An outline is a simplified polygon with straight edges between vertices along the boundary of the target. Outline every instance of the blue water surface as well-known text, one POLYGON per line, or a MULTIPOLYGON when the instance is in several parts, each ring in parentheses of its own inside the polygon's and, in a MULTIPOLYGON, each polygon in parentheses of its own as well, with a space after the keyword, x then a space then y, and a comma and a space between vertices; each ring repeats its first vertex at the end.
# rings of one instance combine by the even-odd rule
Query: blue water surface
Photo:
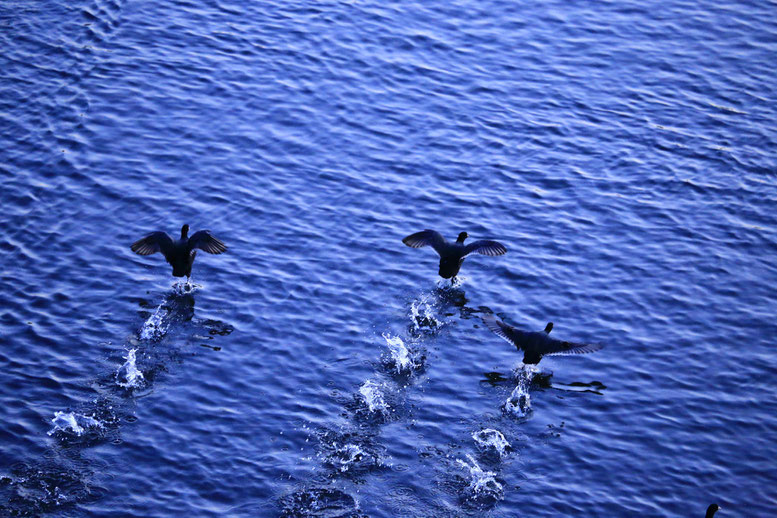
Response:
POLYGON ((777 514, 777 209, 777 19, 774 2, 425 0, 375 1, 92 0, 67 2, 8 0, 0 9, 0 516, 369 516, 373 517, 536 516, 701 516, 712 501, 722 505, 718 517, 768 517, 777 514), (179 285, 161 256, 137 257, 128 245, 153 229, 177 235, 183 223, 210 230, 230 247, 225 255, 198 254, 191 286, 179 285), (404 247, 402 237, 425 228, 499 240, 510 250, 506 256, 467 258, 457 287, 439 279, 434 251, 404 247), (537 372, 521 367, 521 355, 481 324, 485 313, 494 313, 522 330, 540 330, 551 320, 556 338, 605 345, 593 355, 543 358, 537 372))

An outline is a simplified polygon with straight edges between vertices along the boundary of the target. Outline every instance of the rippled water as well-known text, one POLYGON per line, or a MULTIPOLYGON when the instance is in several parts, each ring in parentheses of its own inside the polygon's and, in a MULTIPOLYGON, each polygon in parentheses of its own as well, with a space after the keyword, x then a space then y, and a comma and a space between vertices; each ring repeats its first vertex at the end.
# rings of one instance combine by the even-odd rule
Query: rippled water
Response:
POLYGON ((0 6, 0 229, 0 514, 15 516, 441 516, 701 516, 712 501, 724 506, 719 516, 773 516, 777 507, 776 217, 777 21, 774 2, 615 2, 281 2, 77 0, 65 3, 5 2, 0 6), (161 256, 134 256, 128 244, 153 229, 177 233, 183 223, 210 229, 230 247, 221 257, 199 253, 190 290, 175 282, 161 256), (546 358, 530 376, 519 364, 522 357, 480 323, 482 312, 493 312, 521 329, 540 330, 552 320, 556 338, 606 345, 594 355, 546 358), (501 240, 509 249, 507 256, 467 258, 457 287, 438 281, 435 252, 406 248, 401 237, 424 228, 501 240))

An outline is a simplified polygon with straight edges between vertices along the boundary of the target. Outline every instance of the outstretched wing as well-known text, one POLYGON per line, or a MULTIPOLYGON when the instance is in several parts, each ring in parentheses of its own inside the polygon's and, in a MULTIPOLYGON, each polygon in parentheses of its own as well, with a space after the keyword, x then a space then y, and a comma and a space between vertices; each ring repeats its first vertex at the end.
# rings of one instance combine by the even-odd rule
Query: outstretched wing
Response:
POLYGON ((426 229, 426 230, 409 235, 402 240, 405 245, 414 248, 418 248, 426 246, 432 246, 440 255, 444 249, 446 244, 446 240, 440 233, 433 230, 426 229))
POLYGON ((465 246, 464 255, 468 255, 472 253, 476 253, 488 256, 496 256, 505 254, 507 251, 506 247, 497 241, 489 240, 477 240, 465 246))
POLYGON ((547 352, 543 352, 544 355, 567 355, 591 353, 599 350, 604 347, 600 344, 585 344, 551 339, 546 347, 547 352))
POLYGON ((190 237, 188 242, 190 249, 198 248, 212 254, 220 254, 226 251, 227 249, 226 245, 221 241, 210 234, 210 231, 206 230, 202 230, 195 233, 190 237))
POLYGON ((143 238, 135 242, 131 246, 131 250, 140 255, 150 255, 161 251, 166 257, 173 247, 173 241, 165 232, 157 231, 149 234, 143 238))
POLYGON ((520 338, 523 333, 515 328, 497 319, 492 315, 488 314, 481 317, 485 325, 494 333, 498 336, 509 342, 520 349, 520 338))

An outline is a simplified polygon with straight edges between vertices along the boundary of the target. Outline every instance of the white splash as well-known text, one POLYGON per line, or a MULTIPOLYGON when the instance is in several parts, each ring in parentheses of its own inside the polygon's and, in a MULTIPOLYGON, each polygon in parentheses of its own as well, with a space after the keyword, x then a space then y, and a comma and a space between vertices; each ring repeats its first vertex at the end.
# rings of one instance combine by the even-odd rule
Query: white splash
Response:
POLYGON ((534 375, 538 370, 537 366, 527 364, 519 371, 515 373, 518 379, 518 384, 504 403, 504 411, 517 417, 525 417, 529 412, 531 408, 531 399, 529 393, 529 387, 534 375))
POLYGON ((472 497, 476 498, 481 497, 498 497, 501 493, 504 487, 496 479, 496 473, 483 470, 477 463, 471 454, 465 455, 471 464, 459 459, 456 460, 461 466, 469 470, 469 484, 468 488, 472 497))
POLYGON ((410 315, 415 330, 418 331, 421 327, 426 326, 432 328, 436 328, 442 325, 442 323, 436 316, 434 309, 434 303, 429 303, 429 295, 425 294, 418 299, 412 302, 410 308, 410 315))
POLYGON ((170 323, 164 321, 168 311, 166 308, 165 302, 164 302, 158 306, 156 310, 146 321, 141 328, 139 336, 141 340, 155 340, 161 338, 166 333, 170 323))
POLYGON ((528 413, 531 407, 531 398, 524 384, 518 384, 504 403, 504 410, 509 413, 518 417, 525 417, 528 413))
POLYGON ((183 281, 174 283, 171 287, 174 294, 179 295, 189 295, 199 290, 202 286, 198 284, 192 283, 190 278, 186 281, 183 281))
POLYGON ((57 411, 51 421, 54 426, 47 434, 52 435, 58 432, 73 434, 80 436, 87 432, 90 428, 98 428, 102 429, 103 425, 93 417, 71 412, 66 413, 57 411))
POLYGON ((500 457, 503 457, 511 446, 504 436, 500 431, 494 429, 486 428, 471 434, 478 446, 485 450, 494 450, 498 453, 500 457))
POLYGON ((348 443, 340 447, 333 443, 334 450, 333 454, 329 456, 328 460, 333 463, 338 465, 338 470, 342 473, 346 472, 358 463, 365 457, 365 453, 360 446, 348 443))
POLYGON ((469 279, 469 278, 465 276, 458 275, 453 279, 438 279, 436 284, 437 288, 442 290, 453 289, 458 288, 464 285, 465 281, 469 279))
POLYGON ((537 364, 525 364, 519 363, 520 367, 516 367, 514 371, 514 376, 517 378, 526 378, 527 382, 531 382, 535 374, 539 372, 539 368, 537 364))
POLYGON ((137 367, 136 362, 136 349, 130 349, 126 357, 125 356, 126 361, 119 369, 116 374, 117 383, 124 388, 136 388, 142 386, 145 381, 143 374, 137 367))
POLYGON ((391 354, 392 359, 398 373, 411 370, 416 366, 410 357, 410 352, 402 339, 398 336, 393 337, 386 333, 381 334, 386 341, 391 354))
POLYGON ((385 414, 389 412, 389 406, 385 401, 381 390, 378 384, 372 380, 368 380, 359 388, 359 392, 361 395, 370 412, 385 414))

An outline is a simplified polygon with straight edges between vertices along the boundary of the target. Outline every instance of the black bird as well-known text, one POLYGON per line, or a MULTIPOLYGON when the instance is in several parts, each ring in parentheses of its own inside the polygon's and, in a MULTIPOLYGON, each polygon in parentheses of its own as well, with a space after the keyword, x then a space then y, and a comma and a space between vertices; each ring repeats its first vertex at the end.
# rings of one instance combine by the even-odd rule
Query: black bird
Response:
POLYGON ((160 251, 164 256, 166 260, 173 268, 173 275, 177 277, 190 277, 193 263, 197 252, 195 249, 200 249, 212 254, 220 254, 226 251, 227 247, 223 242, 211 235, 210 230, 202 230, 194 233, 191 237, 187 237, 189 229, 188 224, 184 224, 181 230, 181 238, 175 242, 167 233, 160 231, 151 233, 131 245, 131 250, 140 255, 150 255, 160 251))
POLYGON ((438 232, 429 229, 406 236, 402 241, 406 245, 415 249, 429 245, 440 255, 439 275, 444 278, 450 278, 454 281, 465 258, 472 253, 490 256, 504 255, 507 251, 505 246, 498 242, 490 240, 477 240, 465 246, 464 242, 469 235, 465 232, 460 232, 456 243, 450 243, 438 232))
POLYGON ((712 518, 715 514, 720 508, 719 504, 713 503, 707 509, 706 513, 705 518, 712 518))
POLYGON ((484 315, 482 319, 486 326, 497 335, 511 343, 519 350, 524 350, 523 364, 538 364, 544 355, 563 355, 580 354, 594 352, 602 348, 601 344, 583 344, 553 339, 548 336, 553 327, 553 323, 549 321, 543 332, 523 332, 497 319, 492 315, 484 315))

